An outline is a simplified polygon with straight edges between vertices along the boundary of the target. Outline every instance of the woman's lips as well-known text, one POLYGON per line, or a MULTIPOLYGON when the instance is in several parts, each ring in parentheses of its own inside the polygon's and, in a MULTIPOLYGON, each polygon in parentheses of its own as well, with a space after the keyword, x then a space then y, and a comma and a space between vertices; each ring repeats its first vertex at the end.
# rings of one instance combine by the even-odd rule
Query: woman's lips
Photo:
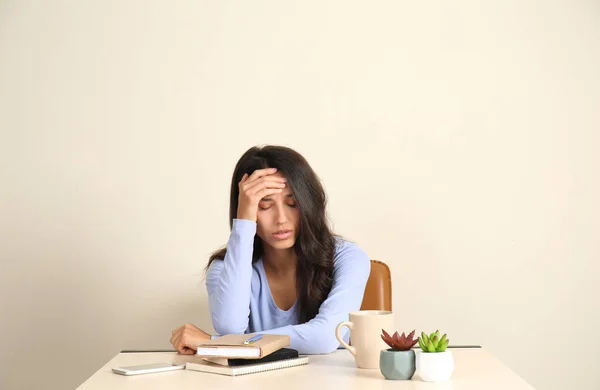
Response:
POLYGON ((282 232, 273 233, 273 236, 275 239, 282 240, 286 239, 292 236, 292 231, 291 230, 287 230, 282 232))

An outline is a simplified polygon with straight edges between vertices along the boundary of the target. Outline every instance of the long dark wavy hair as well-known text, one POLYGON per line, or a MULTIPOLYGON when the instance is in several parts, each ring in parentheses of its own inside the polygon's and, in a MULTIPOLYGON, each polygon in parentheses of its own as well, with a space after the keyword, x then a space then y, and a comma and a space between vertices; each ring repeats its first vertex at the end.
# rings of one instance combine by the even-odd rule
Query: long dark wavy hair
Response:
MULTIPOLYGON (((294 247, 298 262, 296 271, 298 322, 303 323, 313 319, 317 314, 320 306, 329 294, 332 286, 336 235, 330 229, 326 211, 327 197, 318 177, 304 157, 292 149, 286 147, 269 145, 261 147, 253 147, 246 151, 236 164, 231 181, 229 219, 231 229, 233 225, 233 219, 237 217, 239 190, 238 184, 246 173, 250 176, 256 169, 275 168, 287 178, 287 183, 295 199, 299 214, 299 232, 294 247)), ((263 242, 259 236, 255 234, 252 260, 254 264, 263 254, 263 242)), ((214 260, 225 258, 226 247, 211 254, 206 270, 214 260)))

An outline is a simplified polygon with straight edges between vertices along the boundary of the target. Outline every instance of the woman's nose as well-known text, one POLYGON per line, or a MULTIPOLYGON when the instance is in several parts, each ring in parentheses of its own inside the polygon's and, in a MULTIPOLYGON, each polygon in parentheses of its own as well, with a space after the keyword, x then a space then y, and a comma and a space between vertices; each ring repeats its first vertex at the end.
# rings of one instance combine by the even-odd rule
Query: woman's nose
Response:
POLYGON ((283 206, 279 206, 277 207, 276 218, 276 222, 279 224, 285 224, 287 221, 287 217, 285 213, 285 210, 283 206))

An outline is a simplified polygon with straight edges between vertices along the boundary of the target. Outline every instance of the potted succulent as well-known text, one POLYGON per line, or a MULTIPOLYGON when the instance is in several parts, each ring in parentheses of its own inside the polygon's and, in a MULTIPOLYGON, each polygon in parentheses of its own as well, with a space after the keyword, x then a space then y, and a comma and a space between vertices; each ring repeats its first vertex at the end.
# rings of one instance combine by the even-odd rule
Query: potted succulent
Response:
POLYGON ((428 335, 422 332, 418 340, 421 351, 418 351, 416 358, 416 367, 419 377, 424 381, 439 381, 451 379, 454 369, 454 361, 451 352, 446 350, 449 342, 446 334, 440 337, 439 329, 437 331, 428 335))
POLYGON ((415 372, 415 354, 412 348, 419 341, 413 338, 415 333, 414 329, 407 337, 404 332, 400 335, 396 331, 392 337, 386 331, 382 329, 382 334, 381 336, 385 343, 389 345, 390 349, 385 349, 380 352, 380 370, 386 379, 397 380, 407 380, 411 378, 415 372))

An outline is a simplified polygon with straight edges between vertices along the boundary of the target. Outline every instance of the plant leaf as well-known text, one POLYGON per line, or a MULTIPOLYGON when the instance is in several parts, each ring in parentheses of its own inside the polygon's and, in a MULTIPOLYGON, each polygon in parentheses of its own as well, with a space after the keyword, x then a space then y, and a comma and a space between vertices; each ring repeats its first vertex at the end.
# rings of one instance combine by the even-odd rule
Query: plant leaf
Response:
POLYGON ((399 343, 402 345, 404 345, 406 342, 406 337, 404 332, 403 332, 399 339, 399 343))
POLYGON ((429 342, 427 344, 427 351, 430 352, 436 352, 436 350, 433 345, 430 339, 429 342))
POLYGON ((446 340, 438 346, 437 351, 438 352, 444 352, 446 349, 448 345, 448 340, 446 340))
POLYGON ((383 328, 382 331, 383 335, 384 335, 389 338, 390 336, 383 328))
POLYGON ((394 349, 394 342, 391 336, 383 329, 382 328, 383 335, 382 333, 382 338, 386 344, 390 346, 390 348, 394 349))
POLYGON ((393 349, 394 347, 393 341, 390 339, 385 337, 385 335, 381 335, 381 337, 385 343, 393 349))
POLYGON ((447 334, 444 334, 440 340, 439 344, 441 344, 445 342, 447 338, 447 334))
POLYGON ((393 336, 393 339, 395 344, 399 343, 400 337, 398 333, 399 332, 395 332, 393 336))

